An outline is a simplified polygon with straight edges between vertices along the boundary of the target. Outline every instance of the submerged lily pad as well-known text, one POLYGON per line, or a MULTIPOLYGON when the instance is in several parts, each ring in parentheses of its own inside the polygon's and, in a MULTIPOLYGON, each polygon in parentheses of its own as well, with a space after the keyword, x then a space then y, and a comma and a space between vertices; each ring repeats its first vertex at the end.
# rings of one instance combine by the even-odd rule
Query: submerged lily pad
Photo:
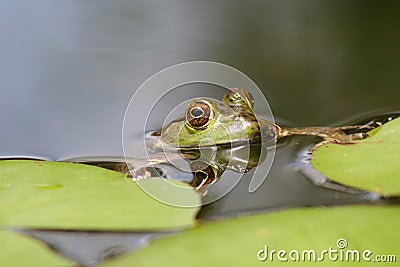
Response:
POLYGON ((71 261, 52 252, 42 244, 35 240, 17 233, 4 231, 0 231, 0 266, 20 266, 18 267, 27 266, 59 267, 68 266, 76 266, 71 261))
MULTIPOLYGON (((366 257, 373 261, 377 255, 386 255, 386 260, 390 254, 399 257, 400 247, 399 240, 400 234, 397 229, 400 222, 400 207, 352 206, 332 208, 295 209, 260 215, 234 219, 206 224, 200 227, 169 237, 155 241, 147 247, 107 262, 101 266, 108 267, 139 266, 258 266, 287 266, 295 261, 301 266, 316 264, 320 266, 366 266, 369 262, 362 257, 365 250, 370 250, 371 254, 367 252, 366 257), (350 261, 354 250, 358 250, 360 257, 360 262, 346 262, 346 254, 350 261), (338 252, 332 252, 333 260, 330 260, 328 253, 322 251, 331 249, 338 252), (280 255, 283 260, 279 260, 278 255, 279 249, 287 252, 280 255), (315 250, 315 259, 313 253, 306 250, 315 250), (271 258, 272 249, 276 251, 271 258), (334 260, 335 254, 338 258, 334 260)), ((376 262, 371 265, 376 267, 376 262)))
POLYGON ((357 141, 353 144, 347 144, 343 145, 337 144, 330 144, 319 148, 314 151, 311 162, 314 168, 323 174, 331 180, 345 185, 381 194, 387 196, 400 195, 400 117, 383 125, 380 129, 376 129, 371 132, 371 136, 363 140, 357 141))
MULTIPOLYGON (((0 225, 15 226, 65 229, 112 230, 135 230, 164 229, 174 227, 186 227, 192 225, 198 208, 183 208, 166 205, 154 199, 142 191, 137 184, 123 174, 97 167, 80 164, 55 162, 19 160, 0 161, 0 225)), ((185 194, 181 196, 191 203, 200 203, 200 196, 193 190, 186 190, 185 194)), ((154 187, 163 190, 166 180, 157 178, 140 181, 143 183, 150 183, 154 187)))

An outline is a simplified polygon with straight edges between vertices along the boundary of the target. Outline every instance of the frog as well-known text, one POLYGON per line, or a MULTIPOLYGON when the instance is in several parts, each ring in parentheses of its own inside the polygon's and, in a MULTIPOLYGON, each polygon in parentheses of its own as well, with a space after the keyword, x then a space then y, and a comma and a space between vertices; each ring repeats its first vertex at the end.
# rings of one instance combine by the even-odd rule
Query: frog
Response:
MULTIPOLYGON (((304 135, 321 137, 321 141, 311 148, 311 152, 320 146, 330 143, 351 144, 354 140, 365 139, 368 135, 362 130, 370 127, 357 125, 336 127, 300 127, 296 128, 286 127, 258 117, 253 110, 255 102, 254 97, 247 90, 240 88, 227 89, 220 101, 214 99, 202 97, 193 99, 188 103, 184 114, 171 122, 163 129, 153 132, 152 136, 159 137, 158 141, 151 144, 151 149, 158 151, 170 148, 179 149, 181 157, 187 159, 193 172, 193 180, 190 184, 198 190, 215 181, 228 168, 238 172, 245 172, 256 166, 260 161, 261 148, 260 144, 274 145, 281 139, 293 135, 304 135), (229 165, 228 162, 236 160, 240 162, 241 158, 234 155, 229 151, 237 152, 246 147, 250 149, 247 164, 229 165), (207 148, 212 150, 214 147, 214 158, 202 160, 200 151, 207 148), (347 133, 350 131, 359 131, 355 133, 347 133)), ((157 163, 162 162, 157 158, 157 163)))
POLYGON ((314 150, 318 147, 329 143, 350 144, 355 140, 367 138, 368 134, 361 132, 347 134, 348 131, 366 129, 368 126, 357 125, 336 127, 304 127, 296 128, 284 127, 273 122, 257 117, 253 110, 255 102, 254 98, 247 90, 239 88, 234 88, 226 91, 221 100, 217 101, 207 98, 198 98, 189 102, 184 115, 171 122, 167 127, 156 134, 161 136, 161 141, 165 144, 182 149, 188 149, 201 146, 214 145, 221 145, 231 143, 247 141, 251 143, 255 142, 264 141, 274 142, 284 137, 295 135, 319 136, 322 140, 311 149, 314 150))

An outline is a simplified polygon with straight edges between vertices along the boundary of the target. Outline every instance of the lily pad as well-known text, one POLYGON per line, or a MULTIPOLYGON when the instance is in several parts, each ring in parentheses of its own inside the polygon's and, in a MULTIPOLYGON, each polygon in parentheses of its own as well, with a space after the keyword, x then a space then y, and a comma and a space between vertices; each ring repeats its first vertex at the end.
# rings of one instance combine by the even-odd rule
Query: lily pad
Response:
POLYGON ((41 243, 20 234, 6 231, 0 231, 0 266, 35 266, 52 267, 75 266, 71 261, 52 252, 41 243))
POLYGON ((296 260, 299 266, 314 264, 321 266, 368 266, 367 260, 362 258, 364 251, 370 250, 371 254, 367 252, 366 258, 375 261, 377 255, 385 255, 387 260, 390 254, 399 257, 400 250, 398 226, 400 222, 400 207, 352 206, 331 208, 295 209, 260 215, 227 220, 208 224, 185 232, 153 242, 149 246, 116 259, 105 262, 101 267, 146 266, 276 266, 286 266, 296 260), (360 262, 353 262, 351 256, 345 257, 354 250, 358 250, 360 257, 360 262), (272 250, 284 250, 287 254, 281 254, 282 261, 278 257, 278 252, 273 253, 272 259, 270 254, 272 250), (323 250, 336 250, 331 259, 327 253, 323 254, 323 250), (340 257, 342 253, 343 258, 334 260, 334 254, 340 257), (315 250, 315 262, 313 253, 305 250, 315 250))
POLYGON ((387 196, 400 196, 400 118, 399 118, 385 124, 381 127, 370 132, 370 137, 363 140, 357 141, 352 144, 330 144, 319 148, 314 151, 311 162, 312 166, 331 180, 349 186, 368 191, 375 192, 387 196))
MULTIPOLYGON (((18 160, 0 161, 0 225, 60 229, 109 230, 138 230, 161 229, 187 227, 194 224, 194 216, 199 208, 183 208, 166 205, 154 199, 142 191, 137 184, 123 174, 93 166, 71 163, 18 160)), ((175 197, 184 197, 188 202, 200 204, 200 196, 193 190, 185 190, 185 195, 175 197)), ((141 181, 141 183, 148 184, 163 191, 166 180, 155 178, 141 181)), ((179 186, 188 186, 183 183, 179 186)))

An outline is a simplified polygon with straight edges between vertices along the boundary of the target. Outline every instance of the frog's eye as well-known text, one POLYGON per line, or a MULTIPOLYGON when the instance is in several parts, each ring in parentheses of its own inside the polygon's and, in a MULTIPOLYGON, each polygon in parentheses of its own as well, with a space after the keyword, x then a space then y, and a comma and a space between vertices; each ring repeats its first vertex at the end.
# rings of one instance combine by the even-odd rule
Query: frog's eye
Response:
POLYGON ((186 113, 186 123, 189 127, 197 129, 203 129, 207 127, 211 122, 213 118, 214 114, 211 104, 207 101, 203 100, 197 100, 192 102, 187 106, 186 113))

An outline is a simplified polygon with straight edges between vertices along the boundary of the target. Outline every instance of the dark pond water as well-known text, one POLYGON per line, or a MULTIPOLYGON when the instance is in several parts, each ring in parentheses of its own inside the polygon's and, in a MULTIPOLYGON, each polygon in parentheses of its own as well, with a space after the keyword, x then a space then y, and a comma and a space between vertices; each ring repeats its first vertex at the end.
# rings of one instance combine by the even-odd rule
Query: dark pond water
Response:
MULTIPOLYGON (((0 72, 2 85, 0 91, 0 158, 24 157, 60 160, 78 157, 122 157, 121 133, 124 113, 130 99, 137 87, 157 71, 174 64, 194 60, 209 60, 228 64, 244 72, 257 83, 268 100, 274 114, 280 121, 293 126, 332 125, 361 122, 400 110, 400 67, 400 3, 396 1, 320 1, 316 0, 296 1, 216 1, 172 0, 114 1, 41 0, 24 3, 8 1, 0 2, 1 54, 0 72)), ((300 163, 308 157, 306 151, 317 139, 307 137, 293 137, 277 150, 276 159, 267 180, 259 190, 252 194, 247 193, 248 180, 244 179, 224 198, 203 208, 197 217, 205 220, 288 207, 377 202, 376 196, 360 192, 346 192, 316 186, 306 177, 311 175, 300 163)), ((152 233, 129 234, 125 233, 59 233, 47 232, 36 235, 63 253, 89 265, 98 261, 108 248, 114 253, 135 248, 152 233), (99 244, 98 248, 89 249, 89 244, 99 244)), ((149 102, 135 108, 140 112, 149 102)))
POLYGON ((299 125, 326 125, 374 111, 395 109, 399 107, 400 61, 400 20, 399 15, 400 5, 399 1, 338 1, 322 2, 317 0, 297 1, 219 1, 155 0, 132 1, 120 0, 112 1, 51 1, 41 0, 32 2, 3 1, 0 5, 1 45, 1 75, 0 120, 2 127, 0 134, 0 156, 19 155, 36 156, 54 159, 85 155, 121 155, 121 126, 126 106, 137 87, 154 73, 173 64, 193 60, 210 60, 228 64, 244 72, 257 83, 268 99, 275 115, 299 125))

